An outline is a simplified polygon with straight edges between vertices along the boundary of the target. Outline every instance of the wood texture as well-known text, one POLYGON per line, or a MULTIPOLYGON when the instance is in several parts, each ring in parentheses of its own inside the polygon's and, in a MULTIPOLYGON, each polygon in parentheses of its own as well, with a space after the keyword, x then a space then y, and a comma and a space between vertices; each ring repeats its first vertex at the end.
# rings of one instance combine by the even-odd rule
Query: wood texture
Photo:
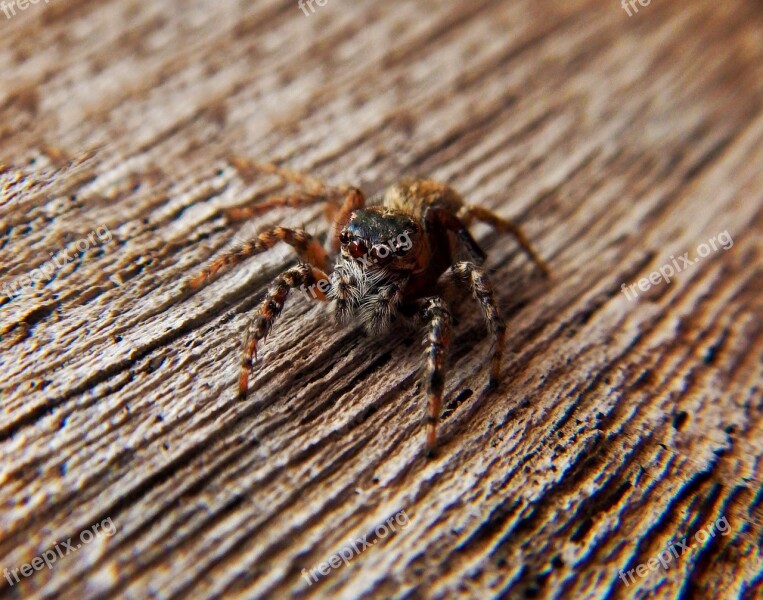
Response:
POLYGON ((616 1, 390 2, 331 0, 307 17, 292 0, 155 2, 52 0, 0 17, 0 289, 67 251, 73 260, 54 268, 50 279, 0 299, 0 568, 13 569, 107 518, 118 528, 12 586, 0 577, 0 597, 525 598, 762 598, 763 362, 761 236, 763 214, 763 7, 760 2, 698 0, 689 4, 654 0, 630 18, 616 1), (486 393, 488 340, 475 308, 465 307, 456 325, 441 423, 442 448, 432 461, 421 457, 425 403, 416 375, 423 360, 419 336, 403 331, 378 339, 334 325, 327 308, 293 298, 263 348, 248 401, 235 399, 241 338, 267 283, 295 259, 285 248, 254 259, 196 295, 179 299, 182 283, 220 253, 267 223, 305 226, 313 233, 327 232, 320 209, 280 210, 244 226, 228 227, 222 212, 280 189, 274 177, 244 181, 228 160, 231 154, 281 162, 336 183, 359 183, 368 194, 405 175, 423 174, 451 183, 466 197, 519 221, 555 274, 546 283, 509 240, 476 226, 509 328, 502 386, 486 393), (314 568, 403 509, 409 523, 309 586, 300 571, 314 568), (620 290, 724 232, 734 241, 631 301, 620 290), (723 517, 730 528, 627 586, 618 575, 654 558, 673 540, 691 539, 723 517), (77 255, 77 243, 104 226, 112 238, 77 255))

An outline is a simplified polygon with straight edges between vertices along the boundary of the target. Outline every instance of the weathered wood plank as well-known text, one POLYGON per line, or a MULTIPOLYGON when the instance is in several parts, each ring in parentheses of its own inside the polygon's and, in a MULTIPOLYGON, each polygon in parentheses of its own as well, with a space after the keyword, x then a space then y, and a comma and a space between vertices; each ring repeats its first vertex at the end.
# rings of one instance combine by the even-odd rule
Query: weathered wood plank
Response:
POLYGON ((343 2, 332 0, 306 17, 294 1, 150 3, 111 1, 33 4, 0 22, 0 265, 0 286, 22 284, 19 294, 0 295, 0 568, 16 569, 68 538, 110 518, 117 528, 12 586, 0 578, 1 597, 392 597, 762 597, 763 364, 761 236, 763 221, 763 16, 757 3, 699 1, 687 6, 654 1, 630 17, 616 2, 343 2), (303 224, 314 233, 326 232, 321 209, 279 210, 246 226, 228 227, 222 212, 279 189, 274 178, 243 179, 228 160, 232 154, 278 160, 336 183, 353 182, 371 194, 403 175, 424 174, 449 182, 466 196, 520 222, 554 271, 551 281, 541 280, 512 242, 476 226, 510 330, 502 386, 485 392, 488 339, 474 309, 461 310, 449 365, 439 453, 432 461, 422 458, 424 400, 418 382, 421 353, 418 336, 404 330, 378 340, 333 324, 325 307, 292 300, 264 346, 248 401, 235 399, 241 336, 268 282, 294 260, 286 249, 257 258, 190 298, 179 296, 184 281, 215 256, 267 223, 303 224), (310 586, 302 575, 403 510, 406 523, 310 586), (643 293, 637 282, 714 237, 717 250, 643 293), (684 538, 697 546, 627 585, 620 577, 684 538), (41 266, 52 277, 31 287, 25 278, 41 266), (696 537, 717 522, 729 528, 699 543, 696 537))

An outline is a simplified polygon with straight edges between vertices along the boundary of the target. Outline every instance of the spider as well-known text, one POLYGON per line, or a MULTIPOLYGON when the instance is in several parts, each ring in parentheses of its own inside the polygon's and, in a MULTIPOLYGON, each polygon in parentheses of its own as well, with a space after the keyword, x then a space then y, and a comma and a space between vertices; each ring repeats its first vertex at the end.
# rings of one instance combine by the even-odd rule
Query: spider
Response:
POLYGON ((275 175, 298 188, 295 192, 270 197, 255 204, 228 210, 228 221, 247 220, 278 207, 300 207, 324 203, 327 217, 333 222, 327 249, 305 230, 277 226, 267 228, 231 252, 221 256, 187 283, 187 290, 195 292, 232 267, 283 242, 293 247, 300 261, 274 278, 248 327, 243 346, 238 390, 240 399, 245 399, 259 342, 266 338, 292 290, 299 289, 311 299, 332 302, 338 323, 359 321, 370 334, 380 335, 397 322, 424 329, 425 367, 423 376, 428 401, 426 416, 426 452, 431 455, 436 446, 438 421, 445 380, 445 361, 451 339, 452 316, 443 294, 447 283, 472 291, 493 341, 488 388, 497 386, 507 327, 500 314, 491 282, 481 265, 487 257, 467 228, 475 219, 514 236, 522 249, 547 278, 551 273, 518 226, 482 207, 467 205, 458 193, 446 184, 426 179, 403 179, 367 201, 362 191, 354 186, 330 186, 316 178, 269 163, 258 163, 235 157, 229 160, 247 182, 259 173, 275 175))

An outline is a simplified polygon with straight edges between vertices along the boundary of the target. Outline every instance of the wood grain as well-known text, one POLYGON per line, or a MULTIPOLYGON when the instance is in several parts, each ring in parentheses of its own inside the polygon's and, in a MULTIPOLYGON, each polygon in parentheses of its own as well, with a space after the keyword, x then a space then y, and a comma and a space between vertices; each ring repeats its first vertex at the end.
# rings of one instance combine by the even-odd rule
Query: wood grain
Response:
POLYGON ((0 16, 0 287, 16 284, 57 256, 50 278, 0 298, 0 568, 17 569, 58 543, 110 518, 117 528, 12 586, 0 577, 0 598, 75 598, 298 597, 337 598, 763 598, 763 295, 761 255, 763 212, 763 13, 760 2, 701 0, 687 4, 655 0, 629 17, 616 1, 390 2, 331 0, 306 17, 294 1, 52 1, 0 16), (334 324, 326 307, 292 299, 263 347, 247 402, 235 399, 240 347, 247 322, 272 277, 296 261, 286 248, 255 258, 194 296, 181 297, 183 283, 225 250, 266 224, 303 225, 318 235, 328 231, 320 208, 277 211, 245 225, 229 227, 223 212, 282 189, 273 176, 244 180, 229 161, 233 155, 276 161, 336 183, 354 183, 370 194, 405 175, 426 175, 452 184, 466 197, 520 223, 554 272, 550 282, 540 278, 512 241, 475 226, 510 330, 498 392, 485 391, 489 342, 475 307, 463 306, 454 334, 441 422, 442 446, 433 460, 422 457, 424 400, 418 374, 423 358, 418 334, 401 330, 379 340, 334 324), (621 290, 725 232, 733 241, 630 301, 621 290), (310 586, 303 576, 364 534, 375 543, 310 586), (626 585, 620 577, 684 538, 695 544, 683 555, 626 585), (401 510, 409 522, 382 539, 373 531, 401 510), (724 517, 729 530, 695 542, 724 517))

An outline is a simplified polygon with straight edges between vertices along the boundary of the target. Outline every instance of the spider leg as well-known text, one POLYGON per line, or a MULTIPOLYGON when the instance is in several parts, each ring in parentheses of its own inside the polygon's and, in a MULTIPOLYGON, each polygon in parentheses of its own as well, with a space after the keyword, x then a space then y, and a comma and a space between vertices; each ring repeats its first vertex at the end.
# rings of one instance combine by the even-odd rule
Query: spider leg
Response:
POLYGON ((528 256, 538 267, 546 277, 550 277, 550 269, 545 261, 543 261, 534 249, 520 227, 511 221, 503 218, 489 210, 485 208, 477 206, 464 206, 458 213, 459 219, 468 227, 474 218, 492 227, 496 230, 502 233, 508 233, 514 236, 522 249, 528 256))
POLYGON ((298 192, 272 196, 252 205, 233 208, 225 212, 229 221, 240 221, 261 215, 275 208, 286 206, 296 208, 326 202, 325 217, 333 223, 330 239, 332 252, 338 251, 340 245, 338 237, 341 230, 349 219, 353 211, 363 207, 365 203, 365 197, 358 188, 351 186, 331 186, 320 180, 303 173, 280 167, 272 163, 259 163, 236 157, 231 157, 230 161, 245 180, 250 182, 256 173, 274 174, 283 181, 297 184, 302 190, 298 192))
POLYGON ((424 219, 434 227, 436 224, 454 233, 460 245, 469 255, 475 263, 482 264, 486 258, 485 253, 471 235, 463 221, 451 211, 443 207, 435 206, 428 209, 425 214, 424 219))
POLYGON ((426 328, 425 338, 423 344, 425 348, 426 364, 425 372, 426 390, 428 401, 426 419, 426 445, 427 451, 430 455, 436 446, 437 436, 436 432, 440 413, 445 377, 445 361, 450 344, 451 336, 451 315, 445 300, 437 296, 422 299, 416 321, 422 323, 426 328))
POLYGON ((294 192, 296 193, 275 195, 268 197, 264 200, 251 205, 231 208, 225 211, 225 215, 228 221, 233 222, 247 220, 266 213, 275 208, 284 207, 296 208, 313 205, 322 202, 332 202, 332 197, 325 194, 320 194, 305 192, 294 192))
POLYGON ((506 334, 506 327, 505 323, 500 315, 492 284, 484 271, 474 263, 468 262, 458 262, 451 267, 451 274, 456 282, 467 285, 478 302, 490 333, 493 338, 493 353, 491 359, 490 379, 489 384, 492 389, 498 382, 506 334))
POLYGON ((328 257, 323 247, 313 236, 301 229, 293 229, 277 226, 265 230, 233 251, 223 255, 214 260, 209 266, 188 282, 187 287, 192 290, 196 290, 212 281, 219 273, 224 272, 252 256, 259 254, 273 247, 280 242, 286 243, 293 247, 301 259, 325 271, 328 267, 328 257))
POLYGON ((317 284, 322 280, 326 280, 328 286, 328 275, 322 270, 307 264, 300 264, 285 271, 273 281, 248 328, 243 348, 239 381, 239 399, 245 399, 248 389, 249 374, 253 366, 253 358, 256 358, 257 343, 266 337, 270 331, 275 320, 282 310, 291 289, 308 286, 313 292, 313 296, 321 300, 326 300, 325 294, 317 284))
POLYGON ((248 219, 265 213, 275 208, 286 206, 291 207, 298 207, 307 206, 325 201, 333 204, 337 203, 337 196, 341 194, 341 190, 307 174, 279 166, 271 162, 260 163, 236 156, 231 156, 229 161, 245 181, 251 182, 258 173, 275 175, 284 183, 293 183, 300 187, 300 191, 293 193, 275 195, 249 206, 243 206, 230 209, 225 214, 230 221, 238 221, 248 219))
POLYGON ((272 162, 258 162, 237 156, 230 156, 229 161, 234 167, 245 181, 249 182, 253 180, 258 173, 269 174, 275 175, 285 182, 294 183, 310 193, 317 194, 325 194, 331 187, 321 180, 304 173, 279 166, 272 162))

